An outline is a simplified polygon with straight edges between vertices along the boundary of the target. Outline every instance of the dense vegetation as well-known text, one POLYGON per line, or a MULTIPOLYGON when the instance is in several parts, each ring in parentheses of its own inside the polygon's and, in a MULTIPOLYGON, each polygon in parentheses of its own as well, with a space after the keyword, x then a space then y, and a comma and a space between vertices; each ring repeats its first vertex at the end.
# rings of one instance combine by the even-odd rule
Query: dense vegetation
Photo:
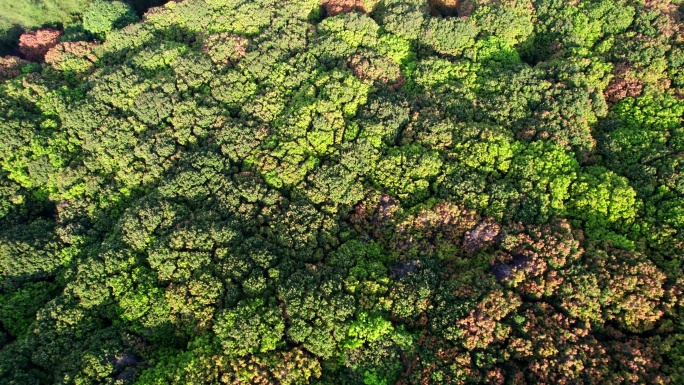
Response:
POLYGON ((96 0, 83 12, 82 23, 64 31, 46 30, 27 35, 22 58, 0 57, 0 382, 4 384, 505 384, 684 383, 684 31, 679 3, 668 0, 434 0, 186 0, 151 9, 141 20, 123 3, 96 0))

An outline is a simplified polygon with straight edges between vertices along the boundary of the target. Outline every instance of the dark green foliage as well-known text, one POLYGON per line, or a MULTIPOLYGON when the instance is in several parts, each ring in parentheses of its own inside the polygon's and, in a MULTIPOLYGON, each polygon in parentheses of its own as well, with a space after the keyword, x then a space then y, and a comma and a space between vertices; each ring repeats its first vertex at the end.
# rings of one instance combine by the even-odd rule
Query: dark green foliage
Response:
POLYGON ((2 241, 0 248, 0 266, 2 266, 2 286, 10 288, 14 286, 20 286, 22 282, 32 281, 55 277, 62 265, 69 262, 71 256, 66 245, 62 244, 56 234, 55 223, 45 219, 37 219, 27 223, 8 223, 0 234, 2 241))
POLYGON ((184 0, 152 9, 140 20, 125 3, 95 0, 39 65, 8 57, 0 63, 0 383, 27 384, 507 384, 680 383, 683 377, 684 315, 684 148, 681 16, 671 1, 594 0, 572 4, 563 1, 341 0, 184 0))
POLYGON ((45 281, 33 283, 27 283, 17 290, 0 297, 0 305, 2 316, 0 316, 0 321, 9 334, 14 337, 22 337, 29 332, 29 328, 35 319, 35 315, 51 298, 54 294, 54 287, 45 281))

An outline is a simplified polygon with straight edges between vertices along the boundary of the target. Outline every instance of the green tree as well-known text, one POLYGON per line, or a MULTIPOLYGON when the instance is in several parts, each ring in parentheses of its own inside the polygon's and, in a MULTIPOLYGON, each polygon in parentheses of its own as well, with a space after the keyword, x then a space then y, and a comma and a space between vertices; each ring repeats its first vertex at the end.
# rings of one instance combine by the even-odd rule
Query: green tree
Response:
POLYGON ((117 1, 93 0, 83 12, 83 26, 85 30, 90 32, 100 38, 104 38, 108 33, 114 29, 120 28, 137 21, 138 17, 130 6, 123 2, 117 1))

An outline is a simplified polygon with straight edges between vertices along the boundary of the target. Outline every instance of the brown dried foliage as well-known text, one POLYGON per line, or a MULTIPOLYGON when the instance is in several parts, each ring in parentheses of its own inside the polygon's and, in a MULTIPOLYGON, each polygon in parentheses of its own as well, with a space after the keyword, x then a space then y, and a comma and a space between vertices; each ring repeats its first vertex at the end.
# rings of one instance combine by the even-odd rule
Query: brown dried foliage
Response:
POLYGON ((21 74, 21 66, 29 62, 14 56, 8 56, 6 57, 0 57, 0 83, 18 76, 21 74))
POLYGON ((496 341, 505 339, 510 331, 510 327, 500 322, 506 316, 522 304, 521 298, 514 294, 500 290, 495 290, 487 295, 470 313, 467 317, 457 322, 457 328, 463 331, 463 339, 462 344, 468 350, 472 350, 480 348, 485 348, 492 343, 496 341))
POLYGON ((356 230, 375 239, 380 239, 386 237, 385 233, 392 227, 392 221, 395 215, 400 210, 397 202, 388 195, 386 194, 373 198, 371 198, 357 205, 349 218, 349 220, 356 230))
POLYGON ((519 225, 509 229, 510 233, 516 233, 502 239, 501 252, 496 255, 492 264, 495 275, 500 281, 515 287, 518 292, 536 298, 552 296, 562 282, 562 278, 558 275, 558 270, 568 264, 578 260, 581 256, 583 251, 579 241, 581 237, 579 233, 573 231, 569 223, 564 220, 558 220, 542 226, 532 226, 525 228, 519 225))
POLYGON ((381 83, 387 85, 390 90, 395 90, 402 86, 406 81, 399 66, 390 59, 384 56, 368 58, 361 55, 354 55, 348 60, 347 65, 355 76, 363 80, 368 80, 381 83))
POLYGON ((368 13, 368 9, 365 4, 363 0, 324 0, 320 3, 324 8, 327 16, 335 16, 339 14, 352 12, 353 11, 358 11, 364 13, 368 13))
POLYGON ((227 64, 231 62, 235 62, 244 57, 247 51, 249 41, 246 37, 227 33, 212 34, 205 40, 202 48, 203 52, 208 53, 215 64, 227 64))
POLYGON ((520 328, 521 333, 517 333, 508 341, 508 349, 513 358, 528 362, 527 369, 528 383, 565 384, 585 383, 584 379, 591 379, 597 383, 602 383, 608 370, 606 366, 609 360, 604 349, 594 337, 590 335, 589 330, 577 324, 575 320, 555 311, 553 307, 545 303, 536 303, 521 314, 525 319, 520 328))
POLYGON ((62 32, 54 29, 43 29, 40 30, 29 32, 22 34, 19 39, 19 51, 25 56, 27 60, 34 61, 42 61, 48 50, 56 45, 58 38, 61 36, 62 32))
POLYGON ((658 30, 660 37, 668 39, 674 36, 678 32, 681 34, 684 29, 684 25, 682 25, 682 14, 677 5, 670 0, 646 0, 644 4, 645 8, 649 10, 660 12, 661 15, 654 20, 653 23, 658 30))
MULTIPOLYGON (((608 344, 609 353, 613 359, 611 363, 613 367, 609 376, 609 383, 616 383, 635 384, 639 383, 648 384, 666 384, 671 382, 664 374, 661 368, 659 346, 659 338, 642 338, 634 336, 627 337, 621 334, 619 341, 608 344)), ((622 333, 616 332, 614 333, 619 335, 622 333)))
POLYGON ((478 215, 472 210, 468 210, 464 206, 449 202, 440 202, 431 209, 425 209, 415 215, 408 216, 402 223, 398 224, 394 241, 394 248, 401 251, 407 251, 414 248, 424 252, 430 252, 454 249, 455 246, 460 246, 465 232, 476 225, 479 220, 478 215))
POLYGON ((483 248, 492 245, 499 234, 500 234, 501 226, 490 217, 486 220, 481 222, 474 228, 466 232, 463 241, 464 251, 471 254, 476 252, 483 248))
POLYGON ((652 329, 664 313, 661 307, 661 299, 666 292, 663 288, 666 278, 665 274, 661 271, 650 261, 644 255, 616 249, 608 254, 599 253, 588 258, 587 263, 596 269, 597 280, 605 293, 604 304, 604 309, 608 317, 615 319, 624 329, 634 332, 641 332, 652 329))
POLYGON ((618 63, 613 70, 613 77, 608 86, 604 91, 604 95, 608 103, 613 104, 626 97, 636 97, 641 94, 644 86, 644 82, 638 78, 629 64, 625 63, 618 63))
POLYGON ((92 48, 95 44, 82 41, 70 42, 60 42, 50 49, 48 51, 45 55, 45 62, 59 68, 62 62, 70 57, 81 58, 85 59, 93 63, 97 62, 97 57, 92 52, 92 48))
POLYGON ((304 383, 311 377, 318 378, 321 374, 321 369, 319 361, 315 359, 307 352, 298 347, 285 352, 274 352, 267 355, 257 356, 251 356, 234 360, 229 363, 231 369, 222 375, 221 382, 234 384, 245 383, 244 373, 248 373, 250 384, 258 385, 281 384, 293 384, 304 383))

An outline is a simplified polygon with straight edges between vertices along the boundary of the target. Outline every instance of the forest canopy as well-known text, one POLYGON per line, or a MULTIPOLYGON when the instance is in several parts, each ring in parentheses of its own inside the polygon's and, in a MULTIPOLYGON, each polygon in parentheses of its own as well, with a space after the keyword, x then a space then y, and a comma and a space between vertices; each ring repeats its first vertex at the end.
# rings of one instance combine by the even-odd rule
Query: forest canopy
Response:
POLYGON ((20 37, 18 56, 0 57, 0 383, 7 384, 508 384, 676 384, 684 381, 684 9, 679 0, 175 0, 139 16, 129 2, 94 0, 73 13, 70 24, 30 30, 20 37))

